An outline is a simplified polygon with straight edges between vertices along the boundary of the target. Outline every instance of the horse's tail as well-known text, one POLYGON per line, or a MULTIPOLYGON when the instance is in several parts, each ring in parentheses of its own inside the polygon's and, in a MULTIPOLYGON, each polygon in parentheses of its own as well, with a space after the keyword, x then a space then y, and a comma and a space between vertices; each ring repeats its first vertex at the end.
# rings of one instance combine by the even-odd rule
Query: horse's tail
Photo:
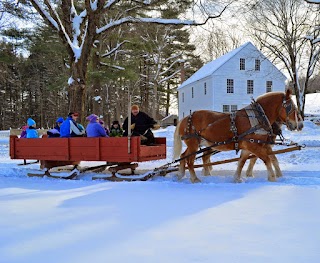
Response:
POLYGON ((174 160, 175 160, 179 158, 180 158, 180 156, 182 149, 182 142, 181 137, 179 133, 180 125, 182 121, 179 121, 177 125, 175 130, 174 137, 174 158, 173 156, 174 160))

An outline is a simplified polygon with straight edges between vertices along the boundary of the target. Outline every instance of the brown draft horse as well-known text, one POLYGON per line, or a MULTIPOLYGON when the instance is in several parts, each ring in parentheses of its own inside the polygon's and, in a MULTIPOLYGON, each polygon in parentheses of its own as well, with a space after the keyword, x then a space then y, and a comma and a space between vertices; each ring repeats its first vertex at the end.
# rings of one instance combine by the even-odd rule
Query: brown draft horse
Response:
MULTIPOLYGON (((272 165, 273 157, 268 156, 272 151, 271 147, 273 132, 270 124, 276 121, 286 124, 289 130, 301 130, 303 127, 303 121, 294 104, 291 98, 291 91, 289 88, 285 93, 281 92, 269 92, 257 98, 255 106, 261 115, 262 119, 256 127, 252 127, 248 116, 245 109, 242 109, 233 113, 223 113, 204 110, 195 111, 192 115, 183 118, 177 125, 174 136, 174 159, 178 159, 182 149, 182 139, 188 148, 180 155, 179 180, 185 175, 185 166, 187 162, 190 173, 190 179, 192 183, 200 182, 199 178, 195 175, 194 166, 195 154, 201 145, 207 147, 209 151, 217 150, 222 151, 239 150, 243 150, 234 176, 235 182, 241 182, 241 172, 246 160, 251 153, 263 160, 267 168, 269 181, 276 181, 276 176, 273 170, 272 165), (266 134, 260 134, 256 131, 261 128, 268 132, 266 134)), ((211 156, 208 154, 203 157, 203 162, 207 163, 211 156)), ((206 174, 211 173, 205 166, 206 174)))

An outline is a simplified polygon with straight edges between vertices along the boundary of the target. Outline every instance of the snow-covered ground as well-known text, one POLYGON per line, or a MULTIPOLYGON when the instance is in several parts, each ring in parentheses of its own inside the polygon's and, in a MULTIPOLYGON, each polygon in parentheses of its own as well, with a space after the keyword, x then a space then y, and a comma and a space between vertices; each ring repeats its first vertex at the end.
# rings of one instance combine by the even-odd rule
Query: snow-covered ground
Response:
MULTIPOLYGON (((27 172, 40 168, 38 164, 27 166, 17 166, 22 160, 10 160, 8 138, 0 138, 0 262, 7 263, 40 263, 133 262, 180 262, 267 263, 285 262, 296 263, 318 263, 320 259, 320 134, 320 127, 307 120, 304 129, 300 132, 291 132, 284 130, 285 137, 306 146, 303 150, 277 155, 284 175, 275 183, 268 182, 264 165, 259 161, 255 168, 255 178, 246 179, 241 185, 232 182, 236 163, 215 166, 213 176, 207 177, 201 176, 201 168, 196 171, 203 183, 191 184, 187 177, 178 182, 174 173, 145 182, 123 182, 91 181, 92 173, 88 173, 80 180, 63 180, 47 178, 27 178, 27 172)), ((167 160, 140 163, 139 170, 149 170, 171 161, 172 157, 173 136, 174 126, 156 132, 158 136, 167 136, 167 160)), ((216 154, 211 161, 236 157, 235 151, 216 154)))

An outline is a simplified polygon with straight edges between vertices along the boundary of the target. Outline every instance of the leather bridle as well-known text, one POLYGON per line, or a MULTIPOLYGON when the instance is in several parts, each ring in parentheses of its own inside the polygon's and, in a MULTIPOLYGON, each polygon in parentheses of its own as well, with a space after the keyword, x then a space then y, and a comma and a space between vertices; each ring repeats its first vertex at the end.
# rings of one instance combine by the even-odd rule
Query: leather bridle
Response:
POLYGON ((295 115, 295 120, 298 127, 298 112, 296 107, 290 98, 286 100, 284 96, 282 106, 285 109, 286 115, 285 123, 288 128, 293 130, 294 129, 291 124, 289 120, 289 117, 294 111, 295 115))

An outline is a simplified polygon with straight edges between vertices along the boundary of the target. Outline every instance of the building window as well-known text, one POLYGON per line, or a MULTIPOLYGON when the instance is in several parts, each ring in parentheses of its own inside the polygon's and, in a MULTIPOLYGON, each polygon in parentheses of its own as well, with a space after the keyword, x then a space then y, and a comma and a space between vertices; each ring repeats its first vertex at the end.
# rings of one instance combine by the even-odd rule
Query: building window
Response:
POLYGON ((255 71, 260 71, 260 67, 261 63, 259 59, 256 59, 255 62, 255 71))
POLYGON ((244 58, 240 58, 240 70, 245 70, 245 59, 244 58))
POLYGON ((207 85, 205 81, 204 86, 204 95, 208 94, 207 93, 207 85))
POLYGON ((271 92, 272 90, 272 81, 266 81, 266 92, 271 92))
POLYGON ((234 80, 232 79, 227 79, 227 93, 234 93, 234 80))
POLYGON ((253 80, 247 80, 247 94, 253 94, 254 90, 254 84, 253 80))
POLYGON ((230 112, 230 108, 229 105, 223 105, 223 109, 222 110, 224 113, 229 112, 230 112))
POLYGON ((237 111, 237 105, 231 105, 231 112, 237 111))
POLYGON ((184 93, 182 93, 182 102, 184 102, 184 93))
POLYGON ((224 113, 237 111, 237 105, 223 105, 223 109, 222 110, 224 113))
POLYGON ((194 98, 194 90, 193 86, 191 91, 192 95, 192 98, 194 98))

